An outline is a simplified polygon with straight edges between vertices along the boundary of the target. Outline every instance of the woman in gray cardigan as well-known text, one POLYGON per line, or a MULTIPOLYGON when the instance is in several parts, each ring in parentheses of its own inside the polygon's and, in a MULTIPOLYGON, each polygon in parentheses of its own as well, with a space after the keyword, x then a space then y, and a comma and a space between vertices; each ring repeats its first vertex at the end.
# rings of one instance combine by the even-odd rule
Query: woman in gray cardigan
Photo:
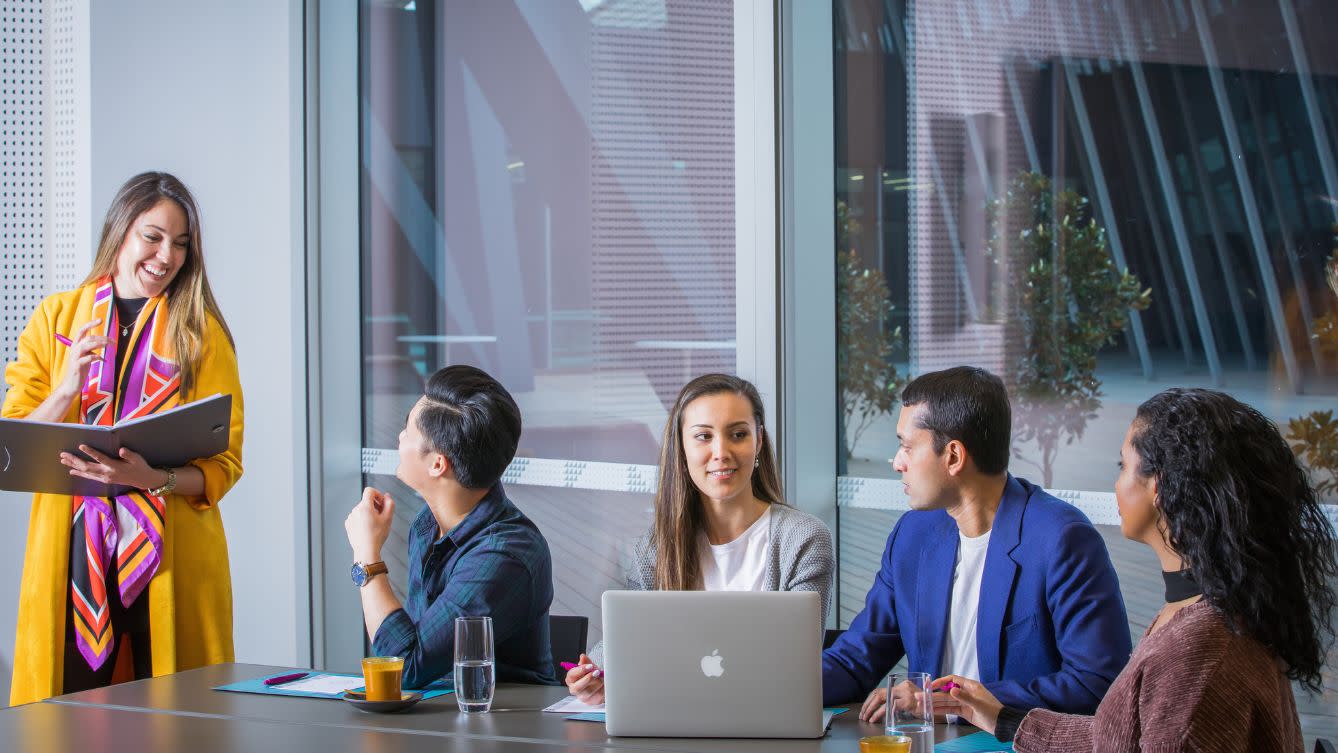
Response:
MULTIPOLYGON (((785 504, 770 441, 766 433, 762 401, 755 387, 743 378, 711 373, 691 381, 682 389, 669 416, 661 443, 660 468, 652 528, 636 542, 626 576, 627 590, 814 591, 820 595, 823 625, 830 607, 835 565, 831 532, 820 520, 785 504)), ((571 693, 587 704, 602 703, 605 697, 600 645, 584 656, 564 678, 571 693)))

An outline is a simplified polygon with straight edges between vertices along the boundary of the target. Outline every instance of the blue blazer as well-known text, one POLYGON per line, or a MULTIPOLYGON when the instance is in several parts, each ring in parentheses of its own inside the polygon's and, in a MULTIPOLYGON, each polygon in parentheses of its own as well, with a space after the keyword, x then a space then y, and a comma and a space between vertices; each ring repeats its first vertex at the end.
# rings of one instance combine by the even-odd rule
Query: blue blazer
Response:
MULTIPOLYGON (((1005 705, 1023 708, 1043 707, 1062 712, 1091 714, 1131 654, 1131 639, 1117 577, 1101 536, 1081 511, 1010 473, 993 525, 980 590, 977 635, 980 681, 1005 705)), ((944 511, 910 511, 901 516, 888 539, 881 567, 867 596, 864 609, 823 657, 824 705, 861 701, 905 655, 909 671, 941 675, 959 533, 955 521, 944 511)))

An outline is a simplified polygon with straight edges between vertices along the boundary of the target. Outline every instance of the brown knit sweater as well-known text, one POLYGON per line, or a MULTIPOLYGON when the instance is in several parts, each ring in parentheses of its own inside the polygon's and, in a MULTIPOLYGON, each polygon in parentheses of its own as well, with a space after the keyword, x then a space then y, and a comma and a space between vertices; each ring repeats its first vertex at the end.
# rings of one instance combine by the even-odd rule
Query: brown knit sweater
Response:
POLYGON ((1094 716, 1063 714, 1037 708, 1027 713, 1018 729, 1013 745, 1018 753, 1079 751, 1170 753, 1184 751, 1303 751, 1303 739, 1290 682, 1279 668, 1278 659, 1253 639, 1231 633, 1220 613, 1202 600, 1180 610, 1152 635, 1145 633, 1127 665, 1107 691, 1094 716))

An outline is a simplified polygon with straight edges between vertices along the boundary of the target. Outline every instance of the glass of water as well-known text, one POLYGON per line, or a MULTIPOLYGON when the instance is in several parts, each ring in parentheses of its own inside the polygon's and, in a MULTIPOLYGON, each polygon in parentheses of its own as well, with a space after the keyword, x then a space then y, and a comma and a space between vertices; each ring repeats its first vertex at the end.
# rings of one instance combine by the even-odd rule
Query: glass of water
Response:
POLYGON ((490 617, 458 617, 455 621, 455 635, 454 688, 459 710, 465 713, 486 713, 492 705, 495 685, 493 625, 490 617))
POLYGON ((926 673, 909 672, 889 674, 887 689, 886 734, 891 735, 901 735, 911 738, 913 753, 933 750, 934 721, 930 686, 933 677, 926 673))

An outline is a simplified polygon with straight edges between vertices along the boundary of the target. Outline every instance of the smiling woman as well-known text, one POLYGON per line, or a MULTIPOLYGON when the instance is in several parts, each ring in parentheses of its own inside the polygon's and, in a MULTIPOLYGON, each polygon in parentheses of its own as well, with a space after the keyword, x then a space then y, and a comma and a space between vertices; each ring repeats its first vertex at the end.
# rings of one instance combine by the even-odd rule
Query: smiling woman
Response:
POLYGON ((241 475, 242 401, 232 339, 208 284, 202 253, 199 209, 187 188, 171 174, 149 172, 134 177, 121 188, 108 210, 93 268, 81 287, 47 297, 34 313, 18 341, 18 359, 6 368, 5 418, 107 425, 170 409, 182 403, 212 394, 232 395, 231 432, 227 451, 174 468, 154 468, 129 447, 114 458, 85 447, 59 456, 72 475, 132 489, 112 498, 34 495, 21 590, 11 703, 18 705, 55 695, 232 660, 230 576, 222 523, 216 504, 241 475))
POLYGON ((163 292, 184 263, 190 240, 188 219, 181 205, 169 199, 159 199, 157 203, 136 218, 115 259, 114 285, 122 298, 151 298, 163 292))
MULTIPOLYGON (((771 440, 766 430, 763 403, 754 385, 738 376, 710 373, 690 381, 679 393, 668 418, 662 437, 653 526, 636 542, 624 585, 628 590, 815 591, 820 597, 824 625, 830 608, 835 564, 831 533, 820 520, 785 504, 771 440)), ((569 691, 588 704, 605 700, 599 645, 565 676, 569 691)))
MULTIPOLYGON (((679 394, 669 416, 661 442, 660 481, 655 500, 655 519, 648 541, 655 550, 649 581, 658 590, 687 590, 702 588, 721 575, 712 549, 741 539, 777 503, 784 505, 780 481, 765 424, 762 401, 754 385, 739 377, 710 373, 688 383, 679 394)), ((764 560, 747 558, 734 563, 737 568, 762 573, 764 560)), ((725 574, 723 581, 752 581, 747 572, 725 574)))

